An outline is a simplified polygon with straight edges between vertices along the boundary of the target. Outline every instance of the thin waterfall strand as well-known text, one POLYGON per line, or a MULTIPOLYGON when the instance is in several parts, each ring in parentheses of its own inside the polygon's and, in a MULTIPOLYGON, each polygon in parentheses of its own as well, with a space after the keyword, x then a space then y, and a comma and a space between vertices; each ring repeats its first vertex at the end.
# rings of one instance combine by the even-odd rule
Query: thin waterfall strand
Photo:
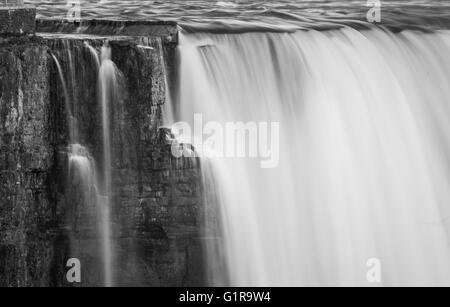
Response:
POLYGON ((59 79, 62 87, 64 98, 66 115, 68 124, 70 143, 74 143, 77 133, 76 121, 72 113, 71 104, 71 100, 69 94, 65 77, 60 63, 56 56, 53 54, 51 54, 57 68, 58 72, 59 79))
POLYGON ((117 100, 118 92, 118 70, 115 65, 111 60, 111 48, 105 43, 101 50, 101 64, 99 72, 99 97, 101 109, 102 119, 103 153, 103 161, 102 196, 102 205, 101 226, 103 250, 105 282, 105 286, 113 286, 112 265, 113 258, 112 253, 111 222, 112 188, 111 139, 111 110, 113 103, 117 100))
POLYGON ((95 62, 97 70, 97 72, 100 68, 100 61, 99 56, 96 49, 87 42, 84 42, 84 46, 88 49, 91 55, 91 56, 95 62))

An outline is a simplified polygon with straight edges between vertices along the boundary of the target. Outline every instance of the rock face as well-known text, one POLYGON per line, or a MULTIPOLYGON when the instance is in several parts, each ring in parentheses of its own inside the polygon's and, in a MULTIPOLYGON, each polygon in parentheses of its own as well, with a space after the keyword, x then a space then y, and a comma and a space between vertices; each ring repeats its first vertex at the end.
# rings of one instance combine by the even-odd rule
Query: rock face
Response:
POLYGON ((61 216, 56 207, 49 184, 52 179, 54 149, 48 134, 50 118, 49 99, 50 88, 48 59, 45 46, 32 39, 13 39, 0 44, 0 260, 0 285, 17 286, 33 285, 37 286, 47 284, 51 279, 51 266, 53 258, 56 234, 55 227, 61 216))
MULTIPOLYGON (((71 110, 79 128, 78 140, 98 165, 102 155, 101 121, 97 93, 98 72, 95 59, 83 40, 62 38, 57 35, 4 38, 0 43, 0 286, 103 286, 102 261, 99 250, 98 221, 91 206, 78 192, 82 183, 78 175, 68 171, 69 128, 65 95, 52 54, 60 61, 67 88, 71 110), (66 281, 66 263, 69 258, 78 258, 81 262, 81 284, 71 284, 66 281)), ((173 63, 175 45, 171 39, 155 36, 122 38, 110 41, 113 61, 123 75, 120 98, 112 108, 112 151, 113 199, 111 219, 113 251, 113 274, 116 286, 199 286, 205 284, 203 264, 200 217, 202 213, 200 164, 195 158, 174 158, 170 153, 171 139, 166 130, 157 128, 161 125, 161 115, 166 96, 165 78, 173 63)), ((89 39, 89 44, 99 52, 103 41, 94 37, 89 39)))

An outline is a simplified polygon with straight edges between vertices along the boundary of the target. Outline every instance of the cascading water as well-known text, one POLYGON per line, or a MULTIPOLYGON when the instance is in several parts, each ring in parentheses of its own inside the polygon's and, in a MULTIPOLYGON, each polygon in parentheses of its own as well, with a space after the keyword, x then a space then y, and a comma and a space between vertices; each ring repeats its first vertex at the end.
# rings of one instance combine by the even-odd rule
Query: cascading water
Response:
POLYGON ((70 143, 72 144, 77 136, 77 132, 76 121, 74 118, 72 111, 71 105, 71 101, 68 90, 67 85, 61 65, 57 58, 54 54, 51 54, 57 68, 58 72, 59 79, 62 87, 64 98, 65 105, 65 109, 67 114, 67 117, 69 133, 70 143))
MULTIPOLYGON (((65 56, 67 60, 68 69, 67 74, 68 72, 68 91, 70 88, 69 94, 70 100, 72 104, 72 114, 77 112, 76 108, 79 106, 77 95, 75 94, 77 90, 76 80, 75 76, 74 55, 73 53, 74 49, 72 43, 68 40, 63 40, 64 51, 67 52, 65 56)), ((71 118, 71 130, 73 137, 70 142, 73 143, 78 142, 78 127, 77 118, 72 115, 71 118)))
POLYGON ((103 256, 106 286, 113 286, 112 265, 113 258, 112 255, 111 232, 111 222, 110 217, 112 200, 111 147, 111 130, 110 128, 111 122, 110 118, 112 105, 117 100, 119 84, 118 86, 119 71, 111 59, 111 49, 106 42, 101 50, 101 63, 99 73, 99 87, 98 91, 102 117, 103 153, 102 178, 101 191, 102 195, 101 200, 101 227, 103 250, 103 256))
POLYGON ((68 160, 69 164, 68 168, 69 172, 69 181, 72 185, 68 190, 70 200, 72 201, 76 199, 79 200, 78 203, 86 207, 90 217, 95 217, 97 208, 98 198, 96 170, 95 162, 87 149, 83 146, 79 144, 73 144, 69 146, 69 158, 68 160))
MULTIPOLYGON (((194 113, 202 113, 204 122, 280 122, 279 163, 273 168, 260 168, 260 160, 247 158, 204 158, 205 181, 211 183, 204 189, 208 207, 219 203, 222 245, 227 274, 214 272, 214 283, 238 286, 274 286, 326 284, 365 285, 368 259, 377 258, 382 265, 382 280, 384 285, 450 284, 450 242, 449 238, 450 198, 450 107, 448 99, 450 95, 450 31, 428 33, 405 31, 395 34, 376 28, 363 31, 344 28, 339 30, 321 31, 309 30, 292 33, 206 34, 181 34, 179 49, 181 61, 179 98, 180 120, 192 122, 194 113), (219 280, 226 274, 230 280, 219 280)), ((211 247, 209 257, 210 265, 217 268, 221 258, 217 248, 211 247)))
POLYGON ((91 46, 88 42, 84 42, 84 46, 88 49, 92 57, 95 62, 97 70, 97 72, 100 68, 100 60, 97 52, 95 48, 91 46))
POLYGON ((66 112, 69 124, 69 146, 68 150, 69 160, 69 182, 76 182, 78 187, 74 190, 68 188, 69 199, 82 199, 82 204, 87 206, 88 210, 97 221, 99 238, 101 243, 101 261, 103 265, 103 275, 104 286, 114 286, 112 270, 112 253, 110 217, 112 188, 111 169, 111 160, 110 119, 111 105, 117 97, 119 72, 111 60, 111 49, 105 44, 101 51, 101 62, 96 50, 87 41, 84 44, 96 64, 96 73, 98 73, 98 96, 101 109, 103 149, 102 162, 100 166, 101 171, 97 173, 96 164, 88 149, 82 145, 77 143, 79 138, 76 118, 72 110, 76 107, 75 99, 70 99, 75 96, 75 78, 72 47, 64 42, 64 49, 68 64, 67 68, 71 86, 71 91, 69 91, 64 72, 62 67, 56 56, 52 54, 59 76, 64 96, 66 112))

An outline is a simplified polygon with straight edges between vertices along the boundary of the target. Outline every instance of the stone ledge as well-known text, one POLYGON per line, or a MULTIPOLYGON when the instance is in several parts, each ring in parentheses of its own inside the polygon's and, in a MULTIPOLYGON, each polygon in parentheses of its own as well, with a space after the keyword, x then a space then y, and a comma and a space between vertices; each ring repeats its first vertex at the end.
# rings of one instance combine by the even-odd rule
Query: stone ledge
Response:
POLYGON ((16 35, 35 34, 35 25, 36 9, 33 7, 26 7, 21 7, 23 8, 15 7, 0 7, 0 35, 4 36, 7 35, 16 35))
POLYGON ((36 22, 37 32, 42 33, 54 33, 77 34, 84 34, 104 36, 115 36, 158 37, 164 38, 166 43, 177 43, 178 35, 178 26, 176 22, 170 21, 121 21, 111 20, 91 19, 83 20, 80 22, 71 22, 66 20, 50 19, 38 19, 36 22))

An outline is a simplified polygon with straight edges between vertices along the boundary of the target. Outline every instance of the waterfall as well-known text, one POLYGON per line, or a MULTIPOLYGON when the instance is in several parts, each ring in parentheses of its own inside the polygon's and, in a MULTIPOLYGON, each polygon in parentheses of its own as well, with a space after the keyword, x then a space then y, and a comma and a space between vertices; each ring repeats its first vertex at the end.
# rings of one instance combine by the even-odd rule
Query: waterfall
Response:
POLYGON ((71 82, 67 83, 63 68, 55 55, 51 54, 57 68, 64 96, 66 112, 69 124, 69 144, 68 149, 69 163, 68 167, 69 173, 69 182, 75 182, 76 188, 69 188, 67 194, 72 206, 85 205, 98 225, 97 233, 100 243, 100 255, 102 266, 104 286, 114 286, 113 269, 113 257, 111 231, 111 220, 110 215, 112 199, 111 148, 111 111, 112 105, 117 99, 120 73, 111 60, 111 50, 107 43, 101 49, 101 63, 96 50, 87 42, 83 42, 97 66, 95 71, 98 75, 98 82, 97 93, 101 111, 102 143, 102 155, 98 170, 94 159, 87 148, 83 145, 78 143, 79 139, 77 122, 74 114, 77 104, 77 95, 73 48, 68 42, 64 42, 64 58, 67 65, 66 70, 71 82))
POLYGON ((102 212, 101 219, 101 231, 103 239, 102 242, 105 279, 106 286, 113 286, 112 265, 111 222, 110 218, 112 199, 112 180, 111 141, 111 114, 114 101, 117 101, 119 84, 118 82, 119 72, 115 65, 111 59, 111 49, 107 42, 102 46, 101 53, 101 63, 99 71, 98 86, 99 100, 101 108, 102 122, 103 148, 103 163, 102 167, 103 171, 101 194, 102 192, 101 203, 102 212))
POLYGON ((91 46, 88 42, 84 42, 84 46, 89 50, 91 56, 95 62, 96 64, 97 72, 100 68, 100 60, 97 52, 95 48, 91 46))
MULTIPOLYGON (((68 198, 71 202, 71 207, 75 207, 73 211, 83 211, 76 207, 78 206, 85 206, 90 218, 87 222, 94 221, 97 215, 98 192, 97 189, 98 184, 97 182, 95 161, 89 152, 87 148, 79 144, 71 144, 69 147, 69 164, 68 168, 69 172, 69 179, 70 185, 68 189, 68 198)), ((78 217, 76 212, 72 212, 72 215, 78 217)))
POLYGON ((427 33, 406 30, 395 34, 378 28, 361 31, 344 28, 326 31, 306 30, 293 33, 197 34, 181 33, 178 51, 180 56, 179 119, 193 123, 193 113, 201 114, 204 122, 214 122, 224 125, 228 122, 279 123, 279 162, 274 168, 261 168, 260 161, 254 157, 242 158, 202 157, 207 186, 204 191, 208 209, 218 207, 220 239, 209 240, 208 257, 214 283, 236 286, 353 285, 367 285, 370 259, 377 258, 381 265, 382 285, 450 285, 450 159, 450 86, 450 31, 427 33), (223 257, 226 271, 217 272, 223 257))
POLYGON ((71 107, 71 100, 69 94, 65 77, 60 63, 56 56, 53 54, 51 54, 57 68, 59 79, 62 87, 64 98, 65 105, 65 109, 67 114, 67 117, 69 133, 70 143, 72 144, 76 138, 77 136, 77 132, 76 121, 73 115, 71 107))
POLYGON ((71 202, 71 207, 75 207, 72 215, 76 215, 80 212, 89 212, 86 218, 90 221, 82 221, 88 224, 92 221, 97 225, 98 238, 101 246, 99 255, 103 266, 103 282, 105 286, 114 286, 114 281, 112 275, 112 254, 109 213, 110 198, 104 195, 101 189, 103 183, 97 175, 95 160, 91 155, 87 148, 79 144, 71 144, 69 151, 69 179, 70 185, 68 191, 71 202), (79 208, 78 206, 84 206, 84 209, 79 208))

